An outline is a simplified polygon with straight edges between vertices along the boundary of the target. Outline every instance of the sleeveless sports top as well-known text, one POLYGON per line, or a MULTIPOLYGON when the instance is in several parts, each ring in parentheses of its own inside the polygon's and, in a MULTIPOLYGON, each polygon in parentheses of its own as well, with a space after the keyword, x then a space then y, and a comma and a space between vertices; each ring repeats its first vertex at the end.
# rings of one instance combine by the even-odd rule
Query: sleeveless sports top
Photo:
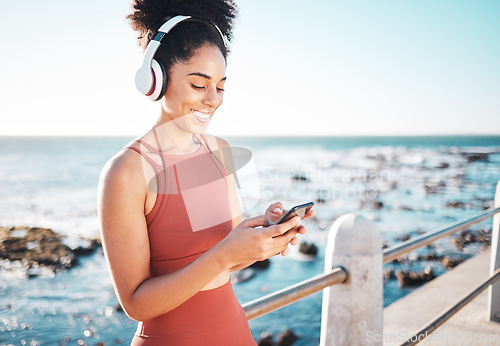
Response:
POLYGON ((185 266, 225 237, 232 230, 232 218, 229 205, 228 191, 224 167, 210 149, 203 144, 194 152, 186 155, 173 155, 165 154, 144 141, 137 141, 150 151, 161 158, 162 166, 139 149, 130 147, 142 155, 155 170, 158 191, 155 204, 146 217, 150 243, 151 265, 151 272, 153 276, 169 273, 185 266))
MULTIPOLYGON (((153 208, 146 216, 150 246, 150 269, 152 277, 170 273, 186 266, 225 237, 233 229, 225 167, 210 149, 203 135, 203 142, 199 138, 200 146, 195 152, 185 155, 172 155, 166 154, 144 141, 138 139, 139 144, 147 149, 149 153, 161 159, 157 161, 140 149, 133 147, 126 147, 139 153, 154 169, 157 186, 157 196, 153 208)), ((131 345, 256 345, 251 335, 245 313, 235 296, 230 281, 223 286, 210 290, 199 292, 178 307, 165 314, 140 323, 131 345)), ((160 146, 155 132, 156 145, 160 146)))

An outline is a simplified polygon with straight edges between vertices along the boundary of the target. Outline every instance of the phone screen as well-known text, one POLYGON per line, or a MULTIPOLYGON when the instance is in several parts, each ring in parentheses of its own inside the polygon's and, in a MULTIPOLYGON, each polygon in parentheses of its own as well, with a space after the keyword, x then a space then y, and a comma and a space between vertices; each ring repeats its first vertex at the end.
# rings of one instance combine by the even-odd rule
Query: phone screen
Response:
POLYGON ((295 206, 291 209, 283 216, 281 218, 276 224, 280 224, 287 221, 296 216, 303 218, 306 213, 314 206, 314 202, 311 202, 307 203, 295 206))

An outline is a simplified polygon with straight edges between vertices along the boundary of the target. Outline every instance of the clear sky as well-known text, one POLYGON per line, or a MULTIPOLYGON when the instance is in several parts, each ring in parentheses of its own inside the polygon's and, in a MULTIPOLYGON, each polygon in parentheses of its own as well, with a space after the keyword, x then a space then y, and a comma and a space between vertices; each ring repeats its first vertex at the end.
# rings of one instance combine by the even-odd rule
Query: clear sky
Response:
MULTIPOLYGON (((220 135, 402 135, 443 134, 500 134, 500 0, 440 0, 300 0, 237 0, 240 11, 228 64, 225 100, 210 124, 208 132, 220 135)), ((131 30, 124 18, 130 11, 130 1, 106 0, 69 1, 65 0, 25 0, 4 2, 0 14, 0 29, 4 36, 0 57, 0 135, 139 135, 151 127, 158 115, 158 105, 147 100, 134 89, 134 74, 141 61, 141 53, 136 44, 136 33, 131 30)))

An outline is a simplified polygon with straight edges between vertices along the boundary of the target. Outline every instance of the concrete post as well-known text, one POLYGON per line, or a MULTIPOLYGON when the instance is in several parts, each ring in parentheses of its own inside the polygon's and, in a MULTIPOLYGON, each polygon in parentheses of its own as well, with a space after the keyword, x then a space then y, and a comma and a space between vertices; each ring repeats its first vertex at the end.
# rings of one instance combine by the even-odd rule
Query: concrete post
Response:
MULTIPOLYGON (((492 239, 491 245, 490 276, 500 267, 500 244, 499 240, 500 230, 500 213, 496 213, 493 218, 492 239)), ((489 287, 489 298, 488 305, 490 320, 500 322, 500 282, 498 281, 489 287)), ((494 207, 496 208, 500 207, 500 180, 497 184, 495 196, 494 207)))
POLYGON ((325 271, 330 271, 332 267, 343 266, 348 272, 348 279, 346 283, 332 286, 324 289, 323 298, 320 346, 340 345, 382 345, 383 313, 383 260, 381 238, 379 233, 373 223, 363 217, 352 214, 347 214, 337 219, 330 229, 325 254, 325 271))

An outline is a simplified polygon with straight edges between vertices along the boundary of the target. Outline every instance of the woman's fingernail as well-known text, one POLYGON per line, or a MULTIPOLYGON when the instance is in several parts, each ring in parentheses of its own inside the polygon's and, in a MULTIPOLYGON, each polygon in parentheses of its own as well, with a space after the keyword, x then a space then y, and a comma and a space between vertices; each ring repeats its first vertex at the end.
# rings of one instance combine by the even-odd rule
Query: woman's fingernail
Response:
POLYGON ((273 212, 276 213, 281 213, 281 208, 279 207, 275 207, 273 212))

